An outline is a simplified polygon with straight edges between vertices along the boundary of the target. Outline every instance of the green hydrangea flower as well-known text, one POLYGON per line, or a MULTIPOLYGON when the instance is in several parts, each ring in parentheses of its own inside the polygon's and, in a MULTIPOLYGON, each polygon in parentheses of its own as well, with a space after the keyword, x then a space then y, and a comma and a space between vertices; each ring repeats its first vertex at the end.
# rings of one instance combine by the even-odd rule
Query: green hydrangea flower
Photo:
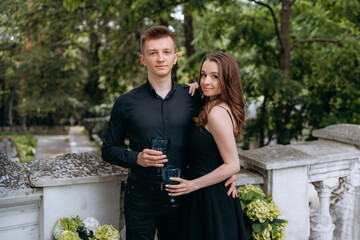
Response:
POLYGON ((286 236, 286 233, 284 232, 279 232, 272 238, 275 240, 285 240, 286 236))
POLYGON ((60 218, 60 221, 62 226, 65 231, 68 230, 73 232, 77 232, 76 231, 79 226, 84 226, 83 222, 82 221, 79 216, 74 216, 76 217, 69 218, 63 217, 65 218, 60 218))
POLYGON ((243 192, 245 194, 251 191, 253 191, 259 194, 264 197, 265 197, 265 195, 263 191, 259 188, 258 188, 253 185, 246 185, 246 186, 239 188, 238 193, 243 192))
POLYGON ((288 224, 287 221, 286 223, 282 223, 278 225, 277 224, 277 228, 279 232, 283 231, 288 224))
POLYGON ((281 210, 272 200, 271 194, 269 194, 267 198, 263 191, 259 188, 252 185, 247 185, 238 189, 238 193, 242 208, 243 211, 251 222, 252 222, 251 227, 252 235, 254 240, 285 240, 285 232, 282 232, 288 224, 287 220, 277 218, 281 215, 281 210))
POLYGON ((276 203, 272 202, 269 202, 267 205, 267 207, 269 211, 268 219, 271 221, 273 221, 273 220, 278 218, 281 214, 281 211, 279 207, 274 204, 276 203))
POLYGON ((265 228, 261 234, 257 233, 258 232, 253 231, 253 235, 252 233, 254 239, 257 240, 271 240, 271 232, 272 228, 270 224, 268 224, 267 228, 265 228))
POLYGON ((64 231, 59 239, 60 240, 81 240, 81 239, 76 232, 68 231, 64 231))
POLYGON ((83 222, 82 221, 79 216, 74 216, 76 217, 68 218, 66 217, 57 219, 57 221, 54 227, 53 231, 53 235, 55 239, 59 239, 64 231, 70 231, 75 233, 77 230, 79 226, 84 226, 83 222))
POLYGON ((252 202, 247 205, 247 211, 246 213, 250 220, 254 222, 258 220, 261 224, 262 223, 268 219, 269 214, 269 210, 267 204, 268 203, 264 200, 257 199, 257 200, 252 202))
POLYGON ((105 225, 107 224, 100 226, 99 228, 94 231, 94 239, 101 240, 119 240, 120 238, 120 234, 117 229, 116 229, 111 225, 105 225))

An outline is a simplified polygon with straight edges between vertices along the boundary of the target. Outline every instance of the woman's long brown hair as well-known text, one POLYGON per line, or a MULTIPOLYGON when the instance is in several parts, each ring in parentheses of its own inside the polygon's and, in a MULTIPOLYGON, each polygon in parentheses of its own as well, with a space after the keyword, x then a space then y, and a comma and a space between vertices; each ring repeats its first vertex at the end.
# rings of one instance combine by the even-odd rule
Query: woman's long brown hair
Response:
POLYGON ((232 113, 235 124, 234 134, 235 138, 239 138, 244 132, 243 127, 245 123, 245 103, 242 86, 241 77, 238 65, 235 59, 229 54, 220 51, 218 52, 211 53, 204 57, 200 67, 198 82, 201 87, 201 72, 203 65, 205 61, 212 61, 217 63, 219 68, 219 78, 221 89, 221 93, 213 99, 211 100, 207 97, 205 97, 205 102, 202 110, 197 118, 194 118, 195 123, 198 125, 206 125, 208 121, 208 114, 214 106, 218 105, 223 102, 227 104, 230 108, 232 113))

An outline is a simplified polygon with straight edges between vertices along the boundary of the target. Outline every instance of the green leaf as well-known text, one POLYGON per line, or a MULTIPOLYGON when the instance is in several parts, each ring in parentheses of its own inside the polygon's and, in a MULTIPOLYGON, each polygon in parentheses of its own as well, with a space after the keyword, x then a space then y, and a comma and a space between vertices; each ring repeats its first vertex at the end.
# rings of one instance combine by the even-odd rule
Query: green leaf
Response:
POLYGON ((271 231, 271 236, 275 236, 278 232, 277 226, 273 224, 270 224, 272 228, 271 231))
POLYGON ((246 193, 244 197, 245 200, 250 201, 250 202, 255 200, 258 199, 264 199, 263 196, 258 193, 254 192, 255 191, 251 191, 247 193, 246 193))
POLYGON ((282 219, 274 219, 271 223, 275 225, 278 225, 283 223, 287 223, 289 221, 282 219))
POLYGON ((241 205, 243 213, 244 211, 247 207, 247 204, 249 203, 247 203, 242 200, 240 200, 241 205))
POLYGON ((267 220, 263 223, 253 223, 252 226, 253 230, 258 233, 261 234, 264 230, 265 229, 266 229, 269 223, 269 220, 267 220))

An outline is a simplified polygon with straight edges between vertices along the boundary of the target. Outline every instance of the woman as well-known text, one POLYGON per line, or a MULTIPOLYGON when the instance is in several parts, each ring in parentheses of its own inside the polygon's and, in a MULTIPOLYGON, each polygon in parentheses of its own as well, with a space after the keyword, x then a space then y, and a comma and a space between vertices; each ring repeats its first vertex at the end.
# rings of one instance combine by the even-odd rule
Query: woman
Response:
POLYGON ((182 238, 188 240, 196 239, 233 240, 246 239, 243 218, 239 199, 228 196, 224 183, 230 176, 240 171, 240 167, 235 139, 241 136, 245 119, 243 94, 240 73, 236 60, 231 55, 221 52, 215 52, 206 56, 203 60, 200 68, 199 81, 202 92, 205 96, 205 104, 199 115, 195 120, 197 126, 191 136, 191 156, 189 174, 189 180, 178 178, 171 178, 175 181, 179 181, 179 185, 166 185, 170 196, 178 196, 191 193, 186 199, 184 224, 182 238))

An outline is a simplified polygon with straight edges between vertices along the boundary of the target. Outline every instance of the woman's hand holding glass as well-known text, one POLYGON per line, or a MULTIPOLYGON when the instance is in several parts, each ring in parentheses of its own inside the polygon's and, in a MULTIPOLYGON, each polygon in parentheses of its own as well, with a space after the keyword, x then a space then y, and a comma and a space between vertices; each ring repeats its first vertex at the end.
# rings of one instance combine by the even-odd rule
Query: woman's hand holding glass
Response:
POLYGON ((177 177, 172 177, 171 180, 179 182, 179 184, 173 185, 167 184, 166 186, 166 190, 168 191, 170 196, 182 196, 180 195, 188 194, 194 191, 198 190, 198 188, 194 181, 181 178, 177 177))
MULTIPOLYGON (((179 184, 174 185, 170 185, 170 184, 166 185, 166 189, 169 193, 170 196, 178 196, 186 194, 188 194, 199 189, 199 188, 193 180, 187 180, 182 178, 174 177, 170 180, 179 182, 179 184)), ((232 197, 233 198, 237 198, 237 193, 235 184, 236 182, 236 175, 232 175, 227 181, 226 180, 225 187, 229 186, 228 190, 227 195, 232 197)))

